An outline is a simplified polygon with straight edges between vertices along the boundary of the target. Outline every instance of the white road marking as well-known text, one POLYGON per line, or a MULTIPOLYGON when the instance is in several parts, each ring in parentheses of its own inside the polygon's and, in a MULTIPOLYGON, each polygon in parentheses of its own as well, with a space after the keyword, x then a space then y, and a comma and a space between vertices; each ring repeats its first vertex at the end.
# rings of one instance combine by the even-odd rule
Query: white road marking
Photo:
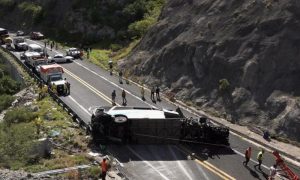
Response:
POLYGON ((68 96, 72 101, 76 104, 85 112, 90 116, 92 115, 90 112, 89 113, 87 109, 86 109, 73 98, 74 97, 68 96))
MULTIPOLYGON (((193 179, 187 171, 185 167, 184 168, 180 161, 177 160, 176 162, 180 168, 188 178, 189 180, 193 180, 193 179)), ((174 158, 176 159, 176 154, 175 153, 169 145, 168 144, 168 148, 174 158)), ((206 179, 208 179, 206 173, 203 173, 203 175, 204 175, 206 179)))
POLYGON ((111 84, 120 89, 120 90, 124 89, 125 90, 127 94, 129 94, 135 98, 151 107, 156 108, 157 108, 157 107, 149 103, 144 101, 139 97, 133 94, 122 87, 118 85, 117 84, 110 81, 106 78, 105 77, 100 75, 94 71, 83 65, 77 62, 72 62, 74 63, 89 71, 99 77, 111 84))
POLYGON ((149 166, 160 175, 163 179, 168 180, 170 179, 168 178, 164 175, 156 168, 150 163, 148 161, 144 160, 145 159, 141 156, 130 147, 128 146, 126 147, 135 155, 145 163, 149 166))

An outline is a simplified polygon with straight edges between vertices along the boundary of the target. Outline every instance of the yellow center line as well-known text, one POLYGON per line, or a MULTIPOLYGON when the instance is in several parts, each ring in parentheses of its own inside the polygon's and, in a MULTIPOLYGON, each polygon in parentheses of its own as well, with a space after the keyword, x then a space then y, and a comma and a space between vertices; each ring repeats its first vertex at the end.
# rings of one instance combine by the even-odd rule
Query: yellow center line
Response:
MULTIPOLYGON (((211 164, 211 163, 204 161, 198 160, 202 158, 197 158, 199 159, 195 159, 194 161, 203 166, 212 172, 220 177, 225 180, 235 180, 235 178, 226 173, 220 169, 211 164)), ((182 146, 177 147, 184 152, 184 153, 191 154, 192 154, 192 152, 186 148, 182 146)))
MULTIPOLYGON (((80 78, 65 68, 64 67, 64 71, 67 72, 65 73, 69 75, 85 86, 97 95, 107 102, 111 104, 112 102, 110 98, 92 86, 85 81, 80 78)), ((120 104, 116 103, 117 106, 120 106, 120 104)))

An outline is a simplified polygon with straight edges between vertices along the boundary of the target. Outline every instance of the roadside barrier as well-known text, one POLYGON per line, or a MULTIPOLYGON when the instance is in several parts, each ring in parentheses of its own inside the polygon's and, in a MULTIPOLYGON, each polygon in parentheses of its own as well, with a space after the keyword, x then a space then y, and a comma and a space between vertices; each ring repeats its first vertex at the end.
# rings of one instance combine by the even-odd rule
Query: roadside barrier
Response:
MULTIPOLYGON (((55 102, 65 110, 68 114, 72 116, 73 121, 77 122, 81 128, 83 128, 86 132, 86 134, 90 134, 90 126, 77 115, 75 111, 64 102, 48 87, 48 92, 49 94, 55 102)), ((0 47, 3 51, 7 53, 23 68, 36 82, 36 83, 40 83, 45 84, 42 79, 35 74, 32 69, 27 66, 11 52, 5 48, 1 46, 0 47)))

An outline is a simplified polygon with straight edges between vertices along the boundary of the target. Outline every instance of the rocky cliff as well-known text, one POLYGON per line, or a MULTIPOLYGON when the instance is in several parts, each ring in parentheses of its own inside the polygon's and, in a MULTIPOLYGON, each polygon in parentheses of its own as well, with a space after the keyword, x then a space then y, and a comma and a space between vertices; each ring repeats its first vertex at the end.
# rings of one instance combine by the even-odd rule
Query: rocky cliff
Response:
POLYGON ((300 54, 300 1, 294 0, 169 0, 163 10, 158 22, 149 30, 140 43, 132 53, 121 65, 128 69, 133 76, 137 76, 149 85, 155 83, 163 86, 176 94, 177 98, 187 101, 191 101, 196 105, 236 123, 254 126, 269 130, 274 134, 300 142, 300 54), (228 82, 226 86, 222 88, 224 81, 228 82))

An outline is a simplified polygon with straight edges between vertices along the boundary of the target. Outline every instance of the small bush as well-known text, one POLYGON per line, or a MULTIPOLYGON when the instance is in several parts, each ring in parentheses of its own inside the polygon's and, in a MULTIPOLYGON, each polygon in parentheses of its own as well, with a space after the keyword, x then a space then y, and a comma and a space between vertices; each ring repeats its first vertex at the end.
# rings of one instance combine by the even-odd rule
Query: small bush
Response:
POLYGON ((101 174, 101 171, 100 166, 94 166, 88 169, 88 174, 89 174, 91 178, 99 178, 101 174))
POLYGON ((0 79, 0 94, 7 94, 11 95, 17 93, 20 89, 21 86, 20 83, 17 82, 8 76, 5 76, 0 79))
POLYGON ((24 2, 20 4, 19 3, 18 7, 23 13, 28 15, 32 17, 34 21, 36 21, 41 20, 38 18, 41 18, 42 14, 42 7, 34 3, 30 2, 24 2))
POLYGON ((34 120, 37 116, 35 113, 31 112, 31 110, 27 108, 23 107, 19 108, 13 109, 9 111, 5 114, 4 121, 7 126, 9 126, 14 123, 30 122, 34 120))
POLYGON ((15 5, 15 1, 13 0, 0 0, 0 7, 2 7, 8 10, 13 8, 15 5))
POLYGON ((222 92, 228 91, 230 86, 230 84, 228 80, 226 79, 222 79, 220 80, 219 81, 219 90, 222 92))
POLYGON ((14 97, 10 95, 4 94, 5 95, 0 95, 0 113, 4 110, 8 108, 14 100, 15 99, 14 97))

